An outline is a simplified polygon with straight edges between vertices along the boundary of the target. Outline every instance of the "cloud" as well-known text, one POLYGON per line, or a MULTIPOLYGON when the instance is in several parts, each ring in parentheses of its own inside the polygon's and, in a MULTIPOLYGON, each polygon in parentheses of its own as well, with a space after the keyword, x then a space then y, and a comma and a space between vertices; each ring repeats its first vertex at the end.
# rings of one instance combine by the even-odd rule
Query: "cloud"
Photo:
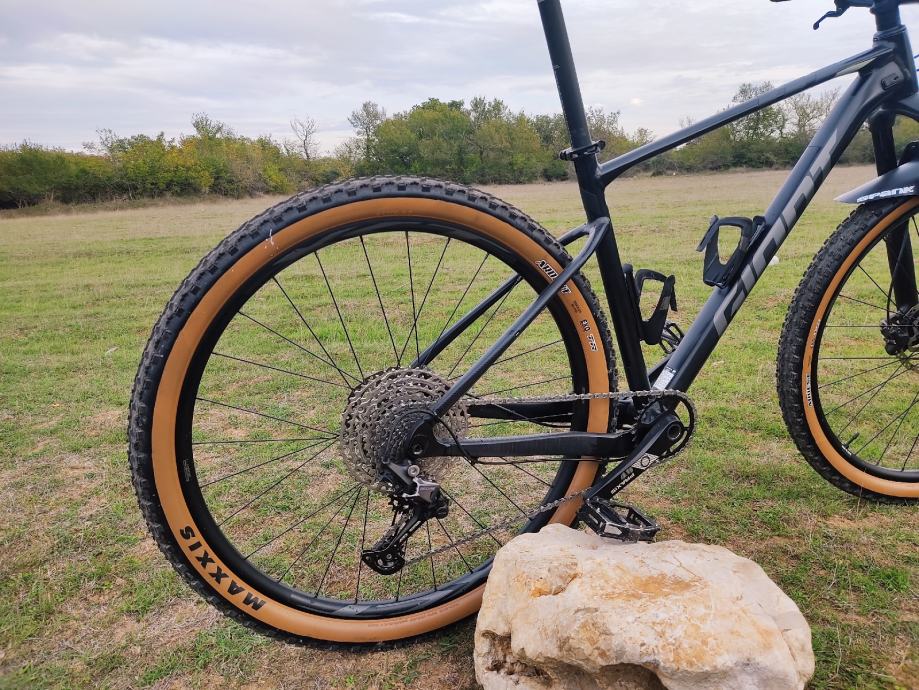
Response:
MULTIPOLYGON (((234 3, 231 9, 216 0, 159 0, 155 3, 75 2, 60 0, 17 1, 5 13, 0 45, 0 144, 24 139, 77 148, 103 126, 123 133, 164 131, 171 136, 188 130, 191 114, 203 110, 249 135, 287 136, 290 118, 308 115, 318 120, 323 147, 330 149, 348 134, 347 114, 365 100, 375 100, 394 113, 426 98, 503 97, 513 110, 558 111, 558 100, 535 3, 530 0, 428 0, 275 0, 271 3, 234 3)), ((622 122, 629 128, 645 126, 663 134, 686 116, 698 119, 725 106, 741 81, 788 80, 870 46, 873 26, 868 12, 853 9, 814 34, 809 28, 821 8, 812 3, 726 3, 721 0, 654 0, 563 0, 586 102, 622 112, 622 122)), ((908 6, 903 14, 913 26, 919 14, 908 6)))

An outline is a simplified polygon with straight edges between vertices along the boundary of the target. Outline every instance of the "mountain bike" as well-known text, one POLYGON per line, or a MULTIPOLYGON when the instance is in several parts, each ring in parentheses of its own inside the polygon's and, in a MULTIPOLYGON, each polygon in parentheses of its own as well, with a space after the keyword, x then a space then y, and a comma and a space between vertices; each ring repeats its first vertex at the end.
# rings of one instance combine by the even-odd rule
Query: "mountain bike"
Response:
POLYGON ((877 30, 871 48, 606 162, 597 159, 604 145, 590 134, 559 0, 537 2, 572 145, 559 155, 573 165, 587 222, 556 239, 529 216, 491 195, 459 184, 412 176, 354 179, 298 194, 247 222, 208 254, 177 289, 151 334, 137 375, 130 411, 130 456, 134 485, 148 526, 164 554, 194 589, 226 614, 266 634, 322 644, 385 644, 438 630, 476 612, 495 551, 516 534, 579 521, 602 536, 629 541, 653 539, 660 526, 639 509, 616 501, 617 494, 645 472, 680 453, 696 430, 696 411, 686 391, 843 151, 863 125, 870 127, 879 177, 839 199, 858 205, 816 254, 792 299, 778 348, 778 392, 785 423, 804 458, 831 484, 864 499, 900 503, 919 501, 916 363, 919 319, 913 232, 919 237, 919 142, 897 150, 892 127, 895 116, 919 119, 919 83, 898 0, 836 0, 833 17, 857 6, 873 12, 877 30), (604 193, 609 184, 644 161, 805 90, 846 74, 855 76, 762 216, 713 218, 701 239, 703 281, 713 289, 697 318, 685 331, 670 318, 676 306, 674 277, 622 263, 604 193), (626 384, 621 390, 609 321, 581 269, 595 256, 626 384), (643 354, 645 345, 662 346, 661 360, 649 366, 643 354))

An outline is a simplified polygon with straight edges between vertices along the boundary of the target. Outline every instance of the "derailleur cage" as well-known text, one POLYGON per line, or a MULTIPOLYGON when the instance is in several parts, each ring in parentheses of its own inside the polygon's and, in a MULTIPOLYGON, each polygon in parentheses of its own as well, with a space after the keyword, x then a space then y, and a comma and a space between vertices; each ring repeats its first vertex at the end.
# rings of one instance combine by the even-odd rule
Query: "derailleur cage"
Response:
POLYGON ((435 483, 417 477, 415 494, 411 495, 406 494, 390 496, 390 504, 394 511, 394 522, 373 546, 362 551, 361 556, 363 563, 376 572, 383 575, 390 575, 398 572, 406 565, 405 554, 408 540, 426 521, 433 518, 444 519, 449 513, 449 501, 435 483))

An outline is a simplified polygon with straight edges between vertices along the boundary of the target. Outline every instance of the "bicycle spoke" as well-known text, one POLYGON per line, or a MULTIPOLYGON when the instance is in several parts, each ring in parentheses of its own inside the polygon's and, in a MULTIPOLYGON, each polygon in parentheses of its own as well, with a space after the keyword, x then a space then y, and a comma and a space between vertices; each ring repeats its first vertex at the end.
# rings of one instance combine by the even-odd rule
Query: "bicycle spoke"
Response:
POLYGON ((287 534, 308 520, 317 515, 340 499, 348 495, 361 485, 355 483, 328 501, 328 502, 305 517, 297 520, 292 524, 267 542, 245 556, 247 560, 257 553, 276 541, 279 538, 287 534))
POLYGON ((325 270, 317 251, 314 255, 321 272, 330 297, 332 301, 342 327, 351 352, 353 356, 361 378, 365 377, 364 373, 342 314, 337 301, 335 297, 325 270))
POLYGON ((418 322, 423 311, 432 287, 436 278, 451 240, 448 236, 439 259, 425 293, 421 301, 417 314, 415 314, 412 327, 399 355, 399 361, 401 361, 412 335, 415 335, 417 353, 415 358, 420 355, 418 335, 418 322))
POLYGON ((383 302, 382 298, 370 260, 368 252, 365 243, 363 235, 361 235, 360 240, 365 258, 377 298, 384 320, 393 350, 394 357, 398 363, 399 360, 395 340, 393 334, 383 302))
POLYGON ((292 442, 303 442, 319 440, 326 440, 326 437, 321 438, 311 437, 303 437, 301 438, 271 438, 267 439, 235 440, 231 439, 191 442, 191 446, 216 445, 241 445, 271 443, 292 442))
POLYGON ((449 541, 451 545, 463 562, 469 573, 473 573, 473 569, 469 564, 467 560, 464 556, 440 518, 436 518, 436 521, 442 531, 449 541))
POLYGON ((513 288, 501 299, 484 323, 480 330, 476 334, 473 339, 450 370, 446 377, 452 377, 457 368, 478 340, 488 326, 500 310, 510 295, 513 291, 513 288))
POLYGON ((915 405, 916 397, 910 404, 905 411, 898 414, 889 422, 864 443, 861 447, 853 452, 858 456, 862 451, 896 422, 904 415, 908 413, 915 405))
POLYGON ((886 307, 879 306, 860 299, 854 298, 850 296, 839 293, 838 297, 844 299, 880 310, 886 313, 887 311, 886 307))
POLYGON ((534 418, 527 417, 521 413, 499 404, 493 401, 487 400, 482 396, 470 393, 468 396, 478 401, 485 402, 513 415, 515 415, 519 419, 513 420, 508 420, 508 422, 514 421, 531 422, 540 426, 551 429, 555 429, 556 427, 541 421, 534 421, 534 418))
MULTIPOLYGON (((880 332, 880 324, 837 324, 835 325, 826 325, 825 328, 860 328, 875 329, 880 332)), ((887 328, 897 328, 908 329, 913 327, 909 324, 888 324, 887 328)))
POLYGON ((329 364, 339 371, 343 378, 347 376, 358 382, 361 380, 343 369, 336 363, 335 359, 328 351, 325 346, 305 318, 300 310, 293 301, 276 276, 275 275, 272 279, 285 297, 287 301, 328 359, 329 364))
POLYGON ((466 462, 496 490, 501 495, 522 514, 528 518, 528 514, 496 484, 483 471, 478 468, 476 464, 471 462, 467 458, 466 462))
POLYGON ((200 487, 203 488, 220 482, 225 480, 251 471, 282 460, 314 447, 321 445, 324 441, 319 442, 306 446, 271 459, 248 467, 244 469, 228 474, 216 479, 200 484, 200 487))
POLYGON ((850 404, 855 401, 860 399, 869 393, 886 385, 890 380, 910 370, 903 368, 902 364, 897 368, 892 375, 880 383, 870 387, 843 403, 838 405, 824 414, 827 416, 850 404))
POLYGON ((886 356, 848 356, 826 357, 820 357, 820 361, 828 361, 832 360, 836 361, 843 360, 900 360, 894 355, 888 355, 886 356))
MULTIPOLYGON (((404 233, 407 257, 408 270, 409 274, 409 284, 410 288, 413 322, 417 322, 417 314, 412 263, 409 237, 407 230, 404 233)), ((421 353, 416 330, 415 334, 416 346, 416 358, 421 353)), ((401 366, 401 354, 397 364, 401 366)), ((410 330, 408 338, 411 338, 412 332, 410 330)))
POLYGON ((919 433, 917 433, 916 437, 915 437, 910 449, 904 461, 901 471, 905 471, 907 465, 912 454, 916 447, 917 443, 919 443, 919 433))
POLYGON ((317 534, 313 537, 279 578, 275 579, 279 584, 290 572, 312 546, 321 536, 332 522, 342 511, 346 504, 342 504, 322 527, 317 534))
POLYGON ((197 397, 195 400, 246 413, 303 428, 323 434, 328 438, 333 440, 338 437, 331 431, 307 425, 271 415, 221 402, 201 397, 197 397))
POLYGON ((478 424, 470 424, 469 428, 473 428, 478 429, 512 423, 516 423, 525 421, 549 428, 565 428, 568 426, 563 423, 554 426, 551 422, 544 421, 558 416, 557 413, 533 417, 526 417, 525 419, 503 420, 505 419, 478 424))
POLYGON ((403 578, 403 574, 404 568, 399 570, 395 600, 395 601, 399 601, 400 597, 403 578))
POLYGON ((898 376, 909 371, 908 369, 904 369, 900 374, 893 375, 877 387, 868 399, 856 413, 855 416, 850 419, 839 433, 845 432, 858 418, 867 407, 877 396, 889 382, 898 376))
POLYGON ((250 365, 310 380, 327 385, 344 388, 349 391, 353 389, 350 386, 326 380, 262 363, 217 352, 213 352, 211 356, 215 356, 250 365))
POLYGON ((885 301, 889 301, 889 297, 888 292, 883 289, 871 275, 867 272, 860 262, 858 265, 859 270, 873 283, 885 298, 885 301))
POLYGON ((363 558, 361 557, 365 549, 367 525, 369 510, 370 491, 368 489, 365 505, 360 547, 357 560, 357 570, 355 590, 354 603, 358 603, 359 597, 360 586, 363 564, 363 558))
POLYGON ((307 354, 339 372, 346 384, 348 383, 346 376, 352 378, 356 383, 360 380, 349 373, 344 371, 332 362, 321 357, 299 343, 287 337, 246 313, 239 311, 239 315, 249 320, 307 354))
POLYGON ((445 322, 435 341, 442 337, 451 323, 472 286, 475 282, 480 272, 490 255, 486 253, 482 261, 479 265, 463 292, 459 300, 450 315, 445 322))
POLYGON ((513 391, 520 390, 550 383, 566 380, 570 381, 570 376, 561 376, 520 385, 512 387, 481 394, 483 398, 490 395, 495 395, 507 393, 513 391))
POLYGON ((517 461, 508 461, 506 457, 501 457, 501 459, 506 461, 509 465, 515 469, 520 471, 543 484, 543 485, 547 487, 552 487, 551 483, 546 481, 537 475, 531 472, 524 467, 517 461))
MULTIPOLYGON (((482 530, 487 530, 488 528, 484 525, 471 513, 453 496, 442 486, 441 490, 451 503, 456 505, 465 514, 482 530)), ((489 532, 488 535, 500 548, 504 543, 497 539, 493 534, 489 532)))
POLYGON ((854 374, 818 386, 818 390, 847 381, 853 378, 885 368, 899 362, 901 360, 895 359, 891 360, 891 361, 881 365, 857 372, 854 374))
POLYGON ((540 345, 524 352, 500 359, 493 364, 491 368, 495 367, 506 362, 511 361, 540 350, 545 349, 564 342, 561 338, 552 342, 540 345))
POLYGON ((919 399, 919 394, 918 392, 909 406, 900 417, 900 419, 898 424, 881 454, 876 464, 880 466, 886 453, 892 444, 910 411, 916 404, 919 399))
POLYGON ((332 445, 330 442, 318 452, 290 471, 252 499, 221 521, 218 526, 222 527, 230 520, 248 508, 262 498, 287 479, 304 467, 332 445))
POLYGON ((425 524, 427 535, 428 553, 430 564, 431 574, 433 585, 433 589, 437 592, 438 586, 435 570, 434 558, 432 553, 433 549, 430 527, 430 522, 428 519, 425 524))
POLYGON ((357 492, 350 508, 344 524, 340 532, 322 577, 314 595, 318 597, 336 555, 340 546, 344 534, 349 524, 355 508, 362 492, 363 486, 357 492))

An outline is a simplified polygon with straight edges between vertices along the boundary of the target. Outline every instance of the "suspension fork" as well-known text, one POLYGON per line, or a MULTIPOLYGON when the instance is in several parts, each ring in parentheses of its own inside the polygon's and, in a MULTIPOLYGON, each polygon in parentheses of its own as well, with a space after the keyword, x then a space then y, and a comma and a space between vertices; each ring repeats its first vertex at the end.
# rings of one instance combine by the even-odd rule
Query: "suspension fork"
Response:
MULTIPOLYGON (((892 297, 898 311, 905 312, 918 304, 919 300, 909 224, 909 220, 905 220, 889 230, 885 240, 889 268, 891 277, 892 297)), ((882 175, 895 169, 899 164, 893 132, 895 114, 883 111, 872 118, 869 123, 874 149, 878 174, 882 175)))

